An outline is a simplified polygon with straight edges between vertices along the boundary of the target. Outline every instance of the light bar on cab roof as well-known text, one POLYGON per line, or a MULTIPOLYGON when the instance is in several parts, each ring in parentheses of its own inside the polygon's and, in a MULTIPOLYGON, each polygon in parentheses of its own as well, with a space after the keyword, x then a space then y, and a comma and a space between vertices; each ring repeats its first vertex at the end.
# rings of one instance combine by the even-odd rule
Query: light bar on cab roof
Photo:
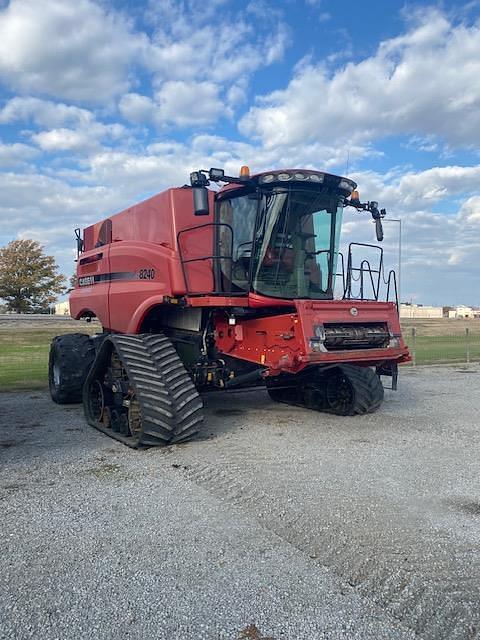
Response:
MULTIPOLYGON (((259 177, 259 184, 267 184, 275 182, 299 181, 312 182, 318 184, 324 183, 325 178, 325 174, 321 172, 303 171, 280 171, 264 174, 259 177)), ((355 186, 355 185, 351 180, 339 177, 338 188, 351 193, 355 186)))
POLYGON ((277 181, 284 182, 292 180, 299 181, 310 181, 318 184, 324 182, 324 174, 319 172, 307 172, 293 171, 291 172, 283 171, 275 172, 262 175, 259 179, 260 184, 266 184, 277 181))

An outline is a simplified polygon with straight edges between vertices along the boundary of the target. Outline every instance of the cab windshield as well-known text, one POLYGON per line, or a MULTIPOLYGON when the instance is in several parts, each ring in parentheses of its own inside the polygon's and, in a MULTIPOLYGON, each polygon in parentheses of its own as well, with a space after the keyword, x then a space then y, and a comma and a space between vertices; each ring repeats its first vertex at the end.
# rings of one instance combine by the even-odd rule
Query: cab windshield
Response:
POLYGON ((239 196, 221 201, 219 207, 220 237, 220 255, 226 258, 219 260, 223 291, 242 292, 252 291, 268 296, 287 299, 304 298, 321 299, 332 298, 343 208, 337 195, 328 190, 321 192, 317 189, 292 187, 277 187, 267 192, 239 196), (233 244, 232 257, 228 255, 233 244))

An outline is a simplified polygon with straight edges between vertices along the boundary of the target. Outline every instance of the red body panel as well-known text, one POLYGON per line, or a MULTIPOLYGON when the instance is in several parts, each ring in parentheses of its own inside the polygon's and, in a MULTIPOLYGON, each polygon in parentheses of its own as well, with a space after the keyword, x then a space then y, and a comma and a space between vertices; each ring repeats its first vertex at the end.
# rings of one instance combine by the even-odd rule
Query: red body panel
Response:
MULTIPOLYGON (((84 234, 84 250, 78 263, 77 274, 79 285, 70 295, 70 313, 76 319, 88 315, 96 315, 103 327, 118 332, 138 332, 142 319, 151 307, 163 303, 163 296, 173 297, 186 295, 186 285, 181 263, 177 237, 180 232, 180 247, 184 261, 213 255, 214 228, 213 224, 214 194, 210 194, 210 215, 200 218, 201 229, 187 230, 199 224, 199 219, 193 216, 192 189, 177 188, 168 190, 85 229, 84 234), (102 254, 102 260, 89 262, 96 256, 102 254), (109 222, 108 234, 104 234, 105 222, 109 222)), ((213 292, 212 260, 198 260, 184 265, 190 289, 196 291, 213 292)))

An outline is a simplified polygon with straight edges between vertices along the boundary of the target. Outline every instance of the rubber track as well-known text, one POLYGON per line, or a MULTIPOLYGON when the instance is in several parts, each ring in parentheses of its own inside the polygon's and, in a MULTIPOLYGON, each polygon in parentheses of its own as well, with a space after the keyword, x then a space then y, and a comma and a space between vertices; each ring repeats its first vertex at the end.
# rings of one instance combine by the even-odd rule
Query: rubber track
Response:
MULTIPOLYGON (((384 392, 383 386, 379 376, 372 369, 349 364, 342 364, 322 375, 336 375, 339 371, 349 379, 354 389, 355 396, 353 405, 346 415, 359 415, 376 411, 383 402, 384 392)), ((295 384, 280 386, 276 388, 274 384, 267 390, 272 400, 286 404, 315 410, 332 414, 338 414, 335 410, 329 408, 321 397, 320 388, 322 384, 322 376, 314 377, 317 371, 312 369, 312 381, 319 386, 319 400, 313 404, 306 402, 303 392, 304 388, 309 382, 308 376, 304 376, 300 385, 295 384)))
POLYGON ((354 405, 349 415, 371 413, 377 410, 383 402, 384 396, 384 391, 382 383, 379 376, 373 370, 368 367, 361 367, 349 364, 342 364, 339 368, 342 372, 350 381, 354 387, 355 395, 354 405))
POLYGON ((86 409, 87 421, 93 426, 132 447, 155 446, 185 442, 195 436, 203 421, 203 403, 192 381, 178 355, 168 338, 161 334, 144 334, 142 335, 114 335, 106 338, 98 354, 87 382, 98 376, 105 364, 105 354, 110 352, 111 346, 116 350, 128 375, 130 383, 139 401, 142 419, 142 429, 139 437, 124 436, 103 425, 90 419, 86 409))

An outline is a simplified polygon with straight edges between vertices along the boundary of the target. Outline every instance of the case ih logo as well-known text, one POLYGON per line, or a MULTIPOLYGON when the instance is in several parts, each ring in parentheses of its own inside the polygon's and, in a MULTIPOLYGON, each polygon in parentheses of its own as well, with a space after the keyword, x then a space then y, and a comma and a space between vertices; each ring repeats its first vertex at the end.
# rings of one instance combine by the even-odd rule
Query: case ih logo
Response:
POLYGON ((78 281, 80 287, 93 285, 95 281, 94 276, 83 276, 85 277, 80 277, 78 281))
POLYGON ((141 279, 154 279, 155 275, 155 269, 140 269, 139 273, 133 272, 117 272, 93 275, 87 276, 83 276, 78 279, 78 283, 80 287, 89 286, 103 282, 108 282, 116 280, 131 280, 140 278, 141 279))

